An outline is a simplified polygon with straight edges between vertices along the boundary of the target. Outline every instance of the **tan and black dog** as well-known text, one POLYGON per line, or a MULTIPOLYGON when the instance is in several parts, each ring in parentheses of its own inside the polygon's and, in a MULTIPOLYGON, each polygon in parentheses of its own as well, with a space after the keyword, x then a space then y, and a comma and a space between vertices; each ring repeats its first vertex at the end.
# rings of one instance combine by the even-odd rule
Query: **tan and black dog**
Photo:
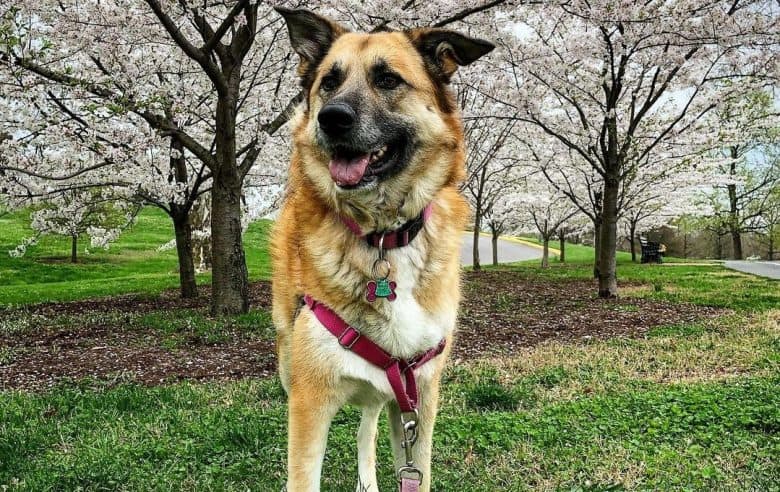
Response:
MULTIPOLYGON (((306 98, 294 119, 293 146, 287 194, 272 237, 273 271, 273 310, 281 379, 289 398, 288 491, 318 491, 330 421, 346 402, 363 409, 358 435, 358 490, 377 490, 375 454, 377 420, 383 408, 387 408, 397 470, 409 462, 401 446, 404 435, 401 412, 385 370, 351 350, 315 313, 313 300, 397 360, 407 361, 452 338, 459 304, 460 245, 469 210, 457 187, 465 175, 465 152, 460 114, 447 86, 458 65, 468 65, 494 48, 490 43, 442 29, 354 33, 329 20, 307 11, 277 9, 287 22, 292 47, 300 57, 299 73, 306 98), (408 243, 381 250, 365 238, 401 230, 415 233, 408 243), (368 299, 366 286, 379 277, 392 280, 393 295, 368 299)), ((410 447, 414 466, 420 471, 422 490, 430 490, 431 443, 441 374, 450 345, 443 352, 414 371, 419 396, 416 443, 410 447)))

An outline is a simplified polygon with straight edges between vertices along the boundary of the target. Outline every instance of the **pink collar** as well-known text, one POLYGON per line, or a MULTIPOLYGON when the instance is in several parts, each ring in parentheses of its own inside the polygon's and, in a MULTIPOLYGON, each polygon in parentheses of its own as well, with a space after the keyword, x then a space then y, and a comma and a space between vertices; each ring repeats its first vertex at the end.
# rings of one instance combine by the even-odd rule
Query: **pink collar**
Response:
POLYGON ((370 246, 379 247, 380 240, 384 235, 384 239, 382 243, 383 249, 391 249, 405 246, 409 244, 423 228, 426 221, 430 218, 432 211, 432 204, 429 203, 423 210, 420 215, 404 224, 399 228, 395 230, 382 233, 377 231, 366 234, 363 233, 359 225, 352 219, 346 216, 341 216, 341 221, 357 236, 365 239, 370 246))

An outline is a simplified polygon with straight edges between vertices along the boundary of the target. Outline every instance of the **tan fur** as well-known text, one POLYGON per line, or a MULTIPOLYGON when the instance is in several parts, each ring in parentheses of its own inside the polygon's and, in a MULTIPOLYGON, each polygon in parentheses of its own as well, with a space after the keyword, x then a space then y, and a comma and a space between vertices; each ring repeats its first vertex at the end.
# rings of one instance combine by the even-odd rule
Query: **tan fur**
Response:
MULTIPOLYGON (((369 35, 348 33, 338 37, 320 65, 306 104, 295 122, 292 158, 286 199, 272 235, 273 278, 273 316, 277 331, 277 349, 281 379, 289 395, 289 492, 319 490, 307 468, 314 466, 320 449, 313 449, 312 442, 322 443, 332 417, 344 403, 351 401, 374 408, 385 403, 372 401, 363 382, 341 377, 333 359, 322 354, 321 346, 324 328, 313 322, 307 308, 301 308, 301 299, 306 293, 329 307, 396 357, 415 356, 385 325, 390 307, 384 299, 370 304, 365 299, 365 285, 377 253, 348 230, 339 218, 339 214, 351 217, 366 231, 384 229, 417 216, 428 203, 433 203, 432 216, 413 243, 423 254, 413 293, 421 307, 429 313, 456 313, 459 300, 459 249, 469 210, 457 187, 465 175, 463 134, 458 114, 442 111, 440 89, 426 71, 423 60, 404 33, 390 32, 369 35), (366 70, 380 56, 410 84, 391 103, 394 109, 419 123, 419 147, 414 159, 403 172, 378 184, 371 192, 340 193, 328 173, 328 156, 316 144, 317 113, 323 104, 317 91, 324 71, 336 60, 347 70, 346 84, 365 84, 365 92, 376 98, 366 81, 366 70)), ((430 445, 437 404, 439 380, 447 354, 431 362, 430 376, 421 379, 421 434, 416 453, 426 475, 422 490, 430 488, 430 445)), ((397 434, 398 428, 390 405, 391 429, 397 434)), ((400 460, 400 447, 395 443, 395 457, 400 460)), ((370 420, 365 431, 371 437, 370 420)), ((449 334, 448 351, 453 339, 449 334)))

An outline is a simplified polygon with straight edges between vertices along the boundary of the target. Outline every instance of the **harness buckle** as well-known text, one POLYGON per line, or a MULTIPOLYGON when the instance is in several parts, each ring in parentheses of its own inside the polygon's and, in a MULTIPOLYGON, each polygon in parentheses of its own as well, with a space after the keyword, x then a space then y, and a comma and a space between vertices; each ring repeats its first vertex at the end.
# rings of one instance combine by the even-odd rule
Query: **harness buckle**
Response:
POLYGON ((405 366, 402 370, 402 373, 406 373, 407 371, 411 371, 413 372, 419 361, 417 358, 414 359, 410 361, 406 361, 405 366))
POLYGON ((337 339, 339 344, 343 347, 350 350, 361 337, 362 336, 361 332, 349 326, 337 339), (354 338, 346 344, 342 343, 342 340, 351 332, 355 334, 354 338))

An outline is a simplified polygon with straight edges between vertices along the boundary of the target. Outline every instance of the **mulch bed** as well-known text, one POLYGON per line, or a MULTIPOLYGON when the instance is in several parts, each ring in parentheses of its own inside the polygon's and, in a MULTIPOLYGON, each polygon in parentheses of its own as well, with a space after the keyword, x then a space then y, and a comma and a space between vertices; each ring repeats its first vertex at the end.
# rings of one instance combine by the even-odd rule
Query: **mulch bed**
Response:
POLYGON ((727 311, 723 309, 683 303, 672 303, 648 299, 634 298, 600 299, 595 297, 595 282, 582 280, 567 280, 553 281, 531 277, 515 272, 468 272, 464 275, 463 290, 464 298, 462 303, 455 356, 470 358, 493 354, 512 354, 517 348, 530 347, 549 340, 579 343, 594 340, 620 337, 635 338, 645 337, 650 329, 665 325, 689 323, 724 315, 727 311))
MULTIPOLYGON (((0 310, 0 322, 6 325, 25 318, 31 323, 19 334, 0 332, 0 389, 42 390, 64 382, 91 379, 109 384, 130 381, 148 385, 157 385, 183 380, 215 381, 254 377, 269 377, 275 373, 274 341, 238 331, 228 332, 223 341, 211 344, 200 343, 196 340, 169 348, 164 345, 165 334, 153 329, 124 328, 116 323, 88 322, 81 326, 51 322, 56 318, 108 312, 132 315, 180 309, 208 310, 208 288, 201 288, 202 298, 182 301, 174 290, 156 298, 125 296, 64 303, 48 303, 15 310, 0 310)), ((464 273, 464 296, 454 357, 464 359, 512 353, 519 347, 530 347, 549 340, 579 343, 593 339, 620 337, 642 338, 654 326, 692 322, 725 314, 724 310, 686 304, 677 304, 634 298, 604 300, 593 298, 594 285, 587 281, 548 281, 512 272, 464 273)), ((258 281, 251 286, 252 308, 270 309, 270 284, 258 281)))

